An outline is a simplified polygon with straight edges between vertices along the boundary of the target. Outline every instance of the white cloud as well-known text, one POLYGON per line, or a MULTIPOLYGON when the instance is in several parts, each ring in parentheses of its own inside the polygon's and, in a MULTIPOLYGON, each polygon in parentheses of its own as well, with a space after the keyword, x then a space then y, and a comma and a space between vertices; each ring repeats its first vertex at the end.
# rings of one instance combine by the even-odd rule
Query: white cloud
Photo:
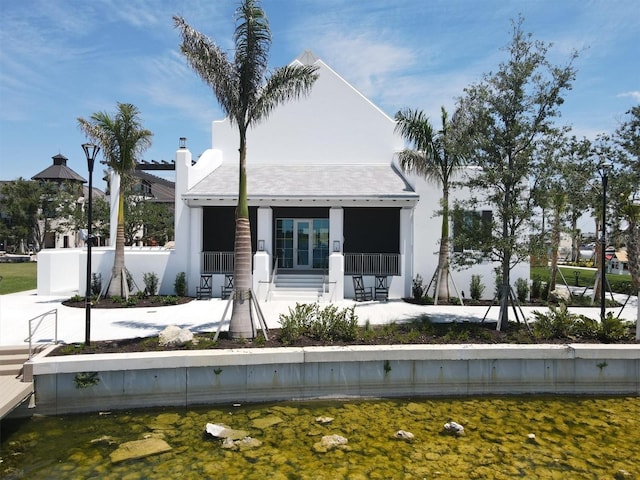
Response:
POLYGON ((640 101, 640 91, 638 90, 634 91, 631 91, 618 94, 617 97, 630 97, 638 101, 640 101))

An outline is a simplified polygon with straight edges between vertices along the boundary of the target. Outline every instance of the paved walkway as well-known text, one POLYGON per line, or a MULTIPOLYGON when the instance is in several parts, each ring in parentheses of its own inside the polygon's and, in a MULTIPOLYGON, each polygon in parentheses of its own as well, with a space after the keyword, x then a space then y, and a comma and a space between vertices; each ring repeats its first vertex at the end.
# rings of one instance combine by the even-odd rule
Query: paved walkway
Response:
MULTIPOLYGON (((184 305, 153 308, 93 309, 91 317, 91 340, 101 340, 131 338, 155 335, 167 326, 175 324, 196 331, 215 331, 218 327, 227 304, 226 300, 213 299, 209 300, 194 300, 184 305)), ((83 342, 85 334, 85 309, 65 307, 60 303, 69 297, 37 296, 35 290, 0 296, 0 345, 22 345, 29 334, 29 320, 52 310, 57 310, 58 326, 57 339, 66 343, 83 342)), ((481 321, 487 311, 487 307, 455 306, 417 306, 398 300, 386 302, 366 302, 358 303, 347 300, 336 303, 341 309, 355 304, 360 323, 383 324, 395 321, 400 322, 425 314, 435 321, 481 321)), ((271 301, 260 304, 269 328, 279 328, 279 316, 295 306, 295 302, 271 301)), ((51 317, 46 317, 34 341, 51 341, 55 334, 51 317)), ((631 297, 621 315, 623 319, 636 320, 638 304, 637 297, 631 297)), ((573 308, 572 311, 597 319, 600 312, 599 308, 573 308)), ((496 320, 500 309, 495 305, 489 311, 487 319, 496 320)), ((524 307, 524 311, 529 319, 533 310, 544 310, 544 307, 524 307)), ((617 299, 621 302, 625 302, 626 296, 618 294, 617 299)), ((620 308, 607 310, 618 314, 620 308)), ((223 326, 223 330, 228 329, 228 324, 223 326)))

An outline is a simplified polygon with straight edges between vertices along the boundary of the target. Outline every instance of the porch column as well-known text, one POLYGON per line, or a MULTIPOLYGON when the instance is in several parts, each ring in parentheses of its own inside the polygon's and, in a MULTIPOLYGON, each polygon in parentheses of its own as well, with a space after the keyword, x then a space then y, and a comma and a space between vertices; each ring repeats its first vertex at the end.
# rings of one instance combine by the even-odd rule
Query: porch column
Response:
POLYGON ((413 273, 413 221, 414 207, 403 207, 400 211, 400 262, 401 274, 398 288, 393 288, 393 281, 390 293, 397 297, 409 297, 411 293, 413 273))
POLYGON ((258 250, 254 256, 253 285, 253 291, 260 299, 265 298, 267 292, 271 274, 273 245, 272 246, 273 230, 273 212, 271 207, 259 207, 257 211, 257 224, 256 228, 258 244, 257 246, 258 250), (264 245, 264 250, 260 250, 262 242, 264 245))
POLYGON ((344 265, 343 246, 344 238, 343 234, 344 212, 342 207, 331 207, 329 213, 329 247, 330 251, 329 264, 329 276, 330 288, 334 288, 333 301, 339 301, 344 300, 344 265))
POLYGON ((200 266, 200 255, 202 244, 202 207, 190 208, 185 203, 181 196, 188 190, 189 178, 189 172, 192 162, 191 152, 186 148, 180 148, 176 151, 175 158, 176 169, 175 180, 174 219, 174 230, 175 246, 173 254, 175 259, 171 269, 176 273, 185 272, 189 295, 195 296, 196 288, 199 284, 200 266))

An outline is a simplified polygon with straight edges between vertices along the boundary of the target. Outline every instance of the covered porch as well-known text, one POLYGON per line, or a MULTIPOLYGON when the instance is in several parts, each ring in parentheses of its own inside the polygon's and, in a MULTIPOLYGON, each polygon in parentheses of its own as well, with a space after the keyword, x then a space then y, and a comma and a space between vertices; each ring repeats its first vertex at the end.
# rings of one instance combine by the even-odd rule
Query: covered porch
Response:
MULTIPOLYGON (((392 165, 334 165, 318 167, 309 166, 305 168, 256 166, 248 171, 251 238, 253 257, 253 288, 261 300, 301 298, 323 301, 335 301, 354 297, 351 276, 360 275, 373 285, 374 276, 388 276, 390 296, 398 298, 409 294, 412 274, 413 209, 419 199, 392 165)), ((199 269, 200 274, 212 275, 215 292, 219 291, 226 275, 233 274, 234 213, 237 193, 228 187, 227 179, 236 178, 237 168, 222 165, 184 197, 191 208, 200 207, 202 214, 202 245, 199 269), (228 190, 223 197, 219 191, 214 201, 202 198, 197 190, 206 188, 228 190), (212 184, 207 187, 203 184, 210 180, 212 184)))

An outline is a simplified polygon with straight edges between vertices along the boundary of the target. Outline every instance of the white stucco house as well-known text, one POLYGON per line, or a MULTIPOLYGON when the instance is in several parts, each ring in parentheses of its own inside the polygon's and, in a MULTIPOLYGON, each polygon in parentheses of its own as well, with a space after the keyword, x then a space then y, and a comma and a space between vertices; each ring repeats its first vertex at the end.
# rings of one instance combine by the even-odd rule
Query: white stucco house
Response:
MULTIPOLYGON (((435 213, 439 209, 440 188, 412 175, 402 173, 397 164, 396 154, 405 147, 403 138, 394 132, 395 121, 365 97, 320 59, 307 50, 293 62, 317 65, 319 77, 308 97, 287 103, 274 110, 268 120, 248 131, 247 155, 248 197, 252 232, 253 270, 253 288, 260 301, 288 299, 334 301, 354 297, 352 275, 362 275, 367 287, 372 287, 376 275, 386 277, 390 299, 411 296, 412 280, 419 273, 427 284, 436 269, 441 218, 435 213)), ((176 153, 175 212, 175 248, 156 258, 157 268, 139 257, 144 251, 127 250, 127 266, 136 278, 142 278, 143 271, 135 271, 136 267, 155 272, 161 279, 160 293, 173 293, 172 286, 177 273, 185 271, 190 294, 194 296, 202 275, 211 275, 214 296, 219 296, 233 269, 234 215, 238 190, 238 130, 226 119, 212 123, 212 147, 194 161, 183 138, 176 153)), ((472 273, 482 275, 486 297, 493 297, 494 265, 487 263, 453 274, 458 290, 467 291, 472 273)), ((97 253, 96 268, 111 268, 112 250, 97 253)), ((515 268, 512 278, 529 277, 528 263, 515 268)), ((80 266, 78 292, 84 293, 84 277, 80 266)), ((453 190, 452 202, 466 193, 453 190)))

